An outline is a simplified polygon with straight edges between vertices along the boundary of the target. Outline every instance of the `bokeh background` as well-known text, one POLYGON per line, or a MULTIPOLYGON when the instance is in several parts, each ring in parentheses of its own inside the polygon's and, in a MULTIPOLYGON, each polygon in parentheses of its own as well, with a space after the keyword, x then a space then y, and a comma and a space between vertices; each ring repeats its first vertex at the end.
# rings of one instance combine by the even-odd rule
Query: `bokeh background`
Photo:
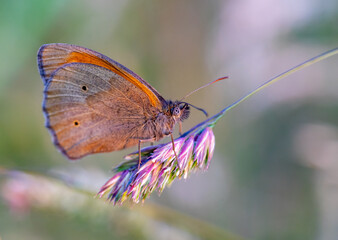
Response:
MULTIPOLYGON (((311 66, 265 89, 229 112, 215 127, 216 143, 215 154, 208 172, 191 175, 189 179, 176 181, 158 197, 155 193, 141 206, 127 207, 115 207, 92 196, 111 175, 111 168, 119 163, 130 150, 91 156, 79 161, 67 161, 55 148, 45 127, 41 108, 43 85, 37 70, 36 53, 41 44, 56 42, 70 43, 84 46, 101 52, 131 69, 151 84, 167 99, 176 100, 205 83, 227 74, 231 78, 204 89, 189 97, 189 102, 205 109, 212 115, 264 81, 309 58, 338 46, 338 2, 334 0, 301 0, 297 1, 243 0, 214 1, 192 0, 157 1, 153 0, 84 0, 59 0, 55 1, 33 0, 0 0, 0 7, 0 204, 0 239, 236 239, 307 239, 338 240, 338 57, 336 56, 311 66)), ((184 123, 185 131, 206 118, 199 112, 194 110, 189 120, 184 123)))

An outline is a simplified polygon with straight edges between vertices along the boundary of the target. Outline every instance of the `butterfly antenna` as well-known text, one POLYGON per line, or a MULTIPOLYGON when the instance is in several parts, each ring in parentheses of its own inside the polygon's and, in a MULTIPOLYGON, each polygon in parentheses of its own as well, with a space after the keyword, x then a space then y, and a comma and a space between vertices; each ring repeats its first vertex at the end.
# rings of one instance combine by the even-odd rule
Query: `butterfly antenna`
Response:
POLYGON ((208 117, 208 113, 203 109, 195 106, 189 103, 180 101, 180 103, 183 103, 188 105, 198 110, 203 112, 206 116, 207 117, 208 117))
MULTIPOLYGON (((180 102, 185 99, 192 94, 198 91, 199 90, 204 88, 219 81, 226 79, 228 79, 228 76, 224 76, 226 77, 222 77, 217 79, 202 86, 189 93, 180 100, 180 102)), ((193 106, 190 104, 188 104, 195 108, 200 110, 202 110, 198 108, 193 106)), ((204 109, 203 112, 205 112, 204 109)))

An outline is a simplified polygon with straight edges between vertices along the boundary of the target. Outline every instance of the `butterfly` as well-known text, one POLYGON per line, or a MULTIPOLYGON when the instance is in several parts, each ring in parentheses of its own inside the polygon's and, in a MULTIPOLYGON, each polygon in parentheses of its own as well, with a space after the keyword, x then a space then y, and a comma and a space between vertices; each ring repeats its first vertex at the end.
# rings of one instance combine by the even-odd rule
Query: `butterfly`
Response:
POLYGON ((70 159, 78 159, 90 154, 115 151, 138 145, 139 155, 139 165, 141 160, 140 149, 141 143, 157 141, 170 134, 173 145, 173 150, 175 151, 172 133, 175 125, 179 123, 181 133, 181 122, 189 117, 190 111, 190 105, 206 113, 205 111, 185 102, 166 100, 147 82, 130 70, 117 62, 95 51, 79 46, 62 43, 43 44, 38 51, 37 58, 39 72, 44 84, 43 110, 47 127, 57 148, 70 159))

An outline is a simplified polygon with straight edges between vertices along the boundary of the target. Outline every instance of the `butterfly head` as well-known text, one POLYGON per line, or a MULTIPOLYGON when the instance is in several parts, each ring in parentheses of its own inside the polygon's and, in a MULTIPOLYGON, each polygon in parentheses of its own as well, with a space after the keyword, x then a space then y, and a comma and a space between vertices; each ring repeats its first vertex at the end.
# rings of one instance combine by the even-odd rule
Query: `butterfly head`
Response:
POLYGON ((171 116, 177 121, 182 121, 188 118, 190 114, 190 108, 188 104, 184 102, 177 101, 173 102, 174 101, 169 101, 168 104, 168 108, 167 113, 171 116))

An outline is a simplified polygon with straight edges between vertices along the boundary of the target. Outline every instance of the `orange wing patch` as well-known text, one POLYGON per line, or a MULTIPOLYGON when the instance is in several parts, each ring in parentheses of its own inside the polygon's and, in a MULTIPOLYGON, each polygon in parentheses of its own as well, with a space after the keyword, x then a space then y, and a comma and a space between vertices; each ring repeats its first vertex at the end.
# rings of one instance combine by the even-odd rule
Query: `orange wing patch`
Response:
POLYGON ((43 79, 47 82, 51 74, 59 67, 65 64, 72 63, 87 63, 92 64, 103 67, 119 75, 125 79, 133 84, 141 90, 148 96, 149 100, 154 107, 155 107, 161 110, 162 106, 161 102, 154 92, 150 89, 131 74, 118 66, 118 65, 110 62, 105 59, 98 56, 91 52, 91 50, 85 48, 67 44, 48 44, 41 47, 38 53, 38 63, 41 75, 43 79))
POLYGON ((90 54, 82 52, 71 52, 67 58, 65 62, 68 63, 78 62, 81 63, 87 63, 97 65, 105 68, 108 69, 124 78, 129 81, 143 91, 148 97, 152 105, 160 109, 161 105, 161 104, 157 97, 153 94, 153 92, 144 85, 138 80, 122 69, 116 67, 107 61, 90 54))

